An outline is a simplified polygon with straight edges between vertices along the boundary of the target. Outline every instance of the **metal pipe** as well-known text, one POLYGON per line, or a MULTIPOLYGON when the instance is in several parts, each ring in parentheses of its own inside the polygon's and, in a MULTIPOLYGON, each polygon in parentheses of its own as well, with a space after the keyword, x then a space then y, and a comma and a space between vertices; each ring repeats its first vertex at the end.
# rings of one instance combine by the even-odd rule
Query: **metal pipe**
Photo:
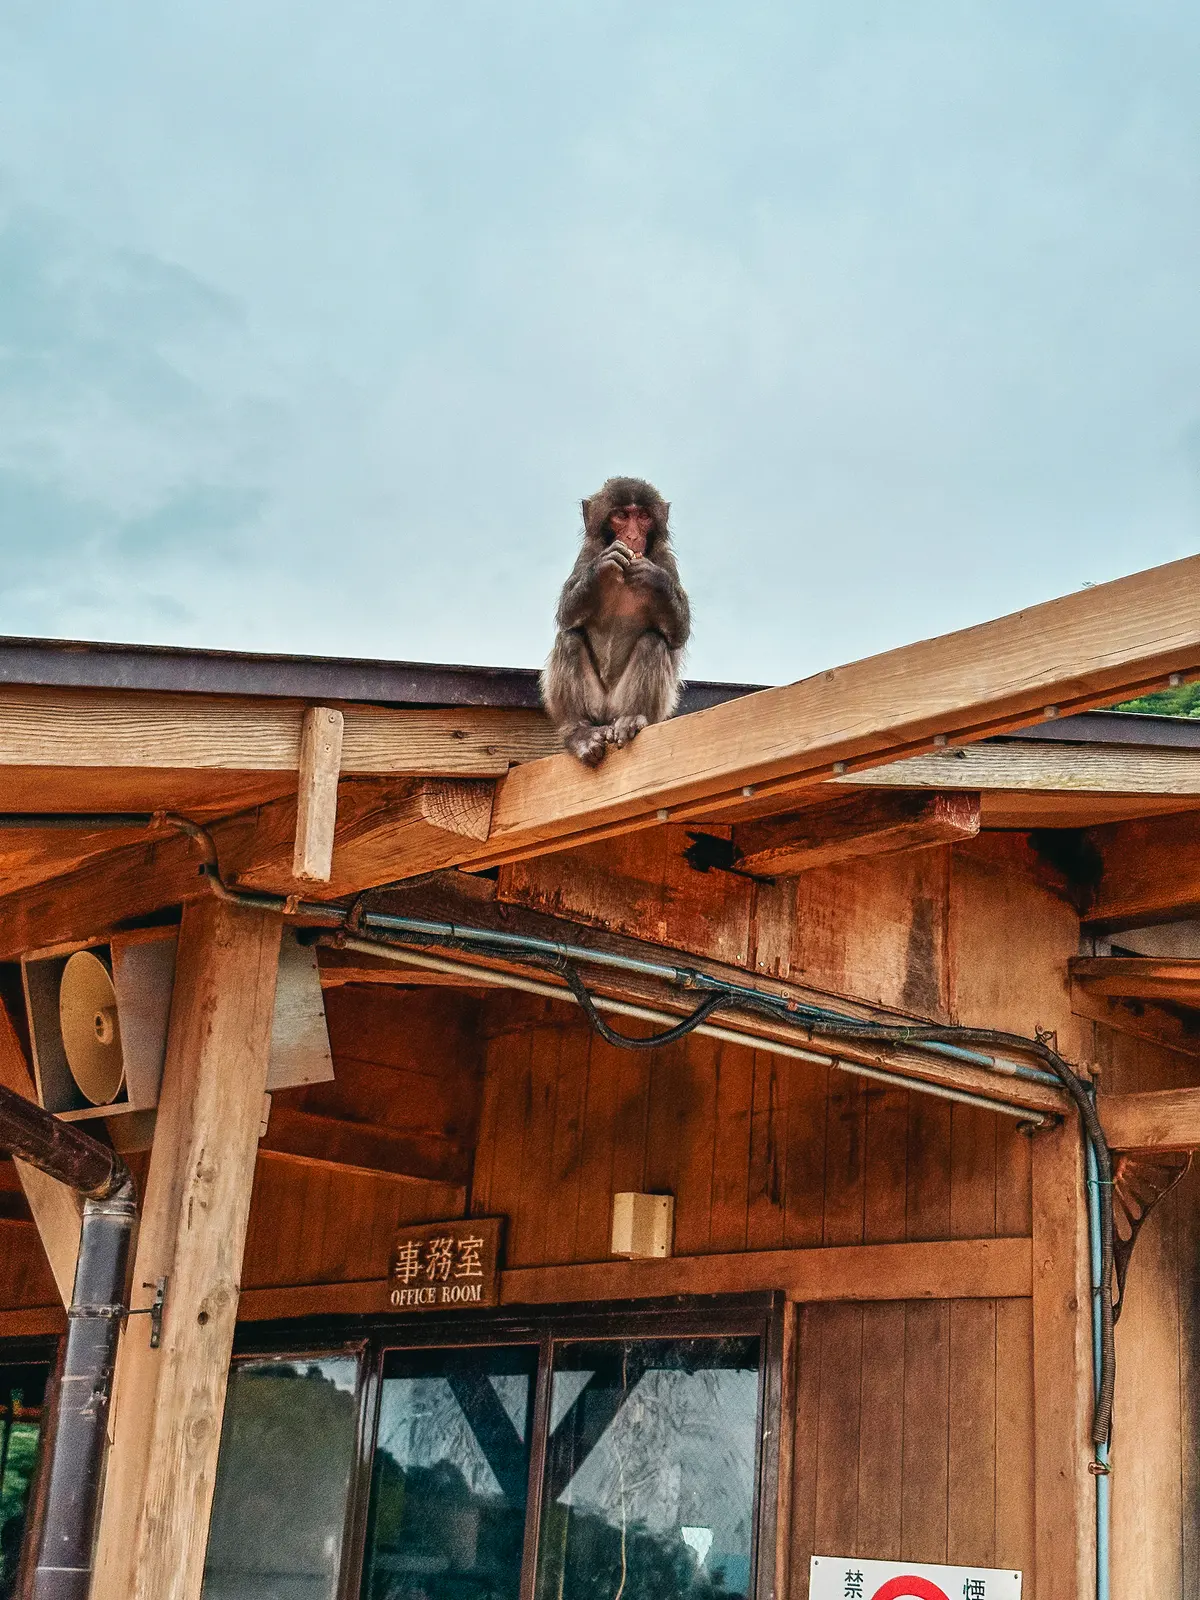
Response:
POLYGON ((44 1443, 44 1497, 38 1556, 27 1589, 28 1600, 86 1600, 90 1584, 107 1422, 119 1332, 128 1308, 126 1278, 136 1211, 134 1185, 129 1171, 117 1153, 77 1127, 64 1122, 0 1084, 0 1147, 86 1196, 62 1369, 44 1443))
MULTIPOLYGON (((1003 1101, 873 1067, 706 1021, 696 1025, 694 1032, 725 1042, 832 1068, 959 1103, 972 1105, 1010 1115, 1033 1127, 1045 1126, 1049 1119, 1038 1112, 1003 1101)), ((399 963, 562 1001, 579 1004, 570 988, 408 950, 380 942, 347 937, 338 940, 340 947, 385 957, 399 963)), ((674 1014, 595 994, 591 1000, 597 1009, 661 1025, 679 1022, 674 1014)))
POLYGON ((39 1552, 29 1591, 29 1600, 87 1600, 91 1579, 109 1408, 120 1328, 127 1311, 127 1270, 137 1207, 131 1178, 107 1199, 88 1198, 84 1204, 80 1244, 61 1380, 47 1440, 47 1486, 39 1552))
MULTIPOLYGON (((1106 1292, 1102 1276, 1103 1264, 1100 1182, 1095 1150, 1091 1141, 1086 1139, 1086 1182, 1092 1291, 1093 1362, 1094 1396, 1099 1398, 1103 1365, 1103 1334, 1100 1297, 1106 1292)), ((1111 1468, 1109 1458, 1109 1441, 1096 1442, 1093 1469, 1096 1485, 1096 1600, 1110 1600, 1110 1544, 1111 1468)))
POLYGON ((121 1190, 131 1180, 128 1170, 118 1154, 73 1124, 63 1122, 11 1089, 0 1084, 0 1148, 55 1178, 88 1197, 103 1199, 121 1190))

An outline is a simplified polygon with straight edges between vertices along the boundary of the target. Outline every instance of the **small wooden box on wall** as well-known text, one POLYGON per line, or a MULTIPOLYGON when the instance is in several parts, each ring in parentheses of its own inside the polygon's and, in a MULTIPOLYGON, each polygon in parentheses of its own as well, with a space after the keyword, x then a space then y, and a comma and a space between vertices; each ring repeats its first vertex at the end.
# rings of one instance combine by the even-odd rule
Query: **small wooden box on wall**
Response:
POLYGON ((674 1196, 667 1194, 647 1194, 632 1192, 614 1194, 611 1252, 614 1256, 634 1258, 668 1258, 672 1253, 674 1209, 674 1196))

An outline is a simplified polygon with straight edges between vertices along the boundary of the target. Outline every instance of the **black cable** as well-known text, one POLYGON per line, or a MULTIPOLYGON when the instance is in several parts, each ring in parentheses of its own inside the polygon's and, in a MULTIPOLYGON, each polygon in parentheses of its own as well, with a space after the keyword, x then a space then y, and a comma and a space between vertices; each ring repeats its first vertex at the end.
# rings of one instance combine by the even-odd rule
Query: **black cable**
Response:
POLYGON ((640 1037, 623 1034, 611 1028, 600 1014, 577 969, 564 962, 559 968, 564 978, 595 1031, 609 1044, 619 1047, 638 1050, 656 1048, 672 1044, 690 1033, 721 1005, 728 1003, 728 998, 719 992, 710 995, 687 1017, 674 1027, 647 1037, 640 1037))

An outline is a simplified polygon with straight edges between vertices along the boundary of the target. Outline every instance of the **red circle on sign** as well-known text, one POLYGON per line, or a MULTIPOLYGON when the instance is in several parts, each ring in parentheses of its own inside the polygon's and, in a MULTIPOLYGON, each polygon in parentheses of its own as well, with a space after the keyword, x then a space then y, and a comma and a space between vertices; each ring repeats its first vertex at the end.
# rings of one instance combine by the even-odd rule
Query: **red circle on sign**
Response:
POLYGON ((941 1588, 929 1580, 918 1576, 901 1576, 889 1580, 873 1594, 872 1600, 950 1600, 941 1588))

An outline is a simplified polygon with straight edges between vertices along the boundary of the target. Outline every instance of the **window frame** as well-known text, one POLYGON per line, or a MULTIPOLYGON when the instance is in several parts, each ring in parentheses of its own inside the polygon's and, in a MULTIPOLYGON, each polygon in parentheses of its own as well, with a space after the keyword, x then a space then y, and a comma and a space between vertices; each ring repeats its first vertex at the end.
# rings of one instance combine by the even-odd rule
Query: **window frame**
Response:
POLYGON ((779 1292, 630 1302, 603 1302, 459 1312, 335 1316, 238 1325, 231 1360, 354 1355, 361 1359, 355 1455, 347 1501, 337 1600, 360 1600, 369 1521, 371 1483, 386 1356, 394 1350, 525 1345, 537 1348, 529 1475, 519 1600, 534 1600, 553 1361, 555 1344, 633 1338, 753 1336, 760 1340, 750 1600, 774 1600, 776 1592, 777 1525, 783 1384, 785 1295, 779 1292))

